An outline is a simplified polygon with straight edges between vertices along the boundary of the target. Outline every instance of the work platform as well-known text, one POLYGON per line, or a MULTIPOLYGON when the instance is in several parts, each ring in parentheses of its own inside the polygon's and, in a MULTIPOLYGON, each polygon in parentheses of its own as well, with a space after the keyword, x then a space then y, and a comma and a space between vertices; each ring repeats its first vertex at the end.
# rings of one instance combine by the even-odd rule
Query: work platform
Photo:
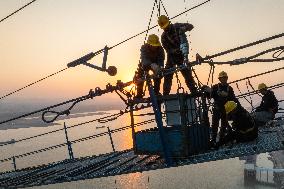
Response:
MULTIPOLYGON (((49 164, 0 174, 0 188, 17 188, 66 182, 88 179, 104 177, 137 172, 167 168, 165 163, 163 157, 156 155, 135 155, 133 149, 123 151, 81 158, 77 158, 72 160, 66 160, 59 162, 49 164)), ((173 167, 193 164, 213 161, 267 152, 282 150, 284 150, 284 120, 273 121, 275 122, 267 127, 259 128, 259 134, 258 138, 255 142, 231 145, 222 147, 218 150, 210 150, 206 152, 191 156, 187 158, 175 159, 173 167)))

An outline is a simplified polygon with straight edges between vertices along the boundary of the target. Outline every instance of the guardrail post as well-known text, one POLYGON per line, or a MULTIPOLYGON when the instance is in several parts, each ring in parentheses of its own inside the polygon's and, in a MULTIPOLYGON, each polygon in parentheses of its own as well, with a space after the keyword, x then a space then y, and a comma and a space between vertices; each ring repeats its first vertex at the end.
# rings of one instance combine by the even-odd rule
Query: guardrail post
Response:
POLYGON ((161 111, 158 103, 156 95, 155 95, 151 80, 149 79, 151 78, 147 78, 148 89, 149 91, 150 97, 152 104, 153 109, 160 136, 162 146, 163 150, 163 154, 165 158, 165 163, 166 161, 167 166, 171 166, 173 162, 170 156, 170 152, 168 146, 166 138, 166 133, 163 126, 162 117, 161 111))
POLYGON ((135 127, 134 123, 135 125, 133 110, 133 104, 131 104, 130 107, 130 111, 131 125, 132 134, 133 148, 135 152, 136 150, 136 141, 135 132, 135 128, 133 127, 135 127))
POLYGON ((15 172, 17 170, 16 165, 16 160, 14 156, 12 158, 13 162, 13 164, 12 162, 15 172))
POLYGON ((108 127, 107 126, 109 137, 110 137, 110 141, 112 146, 113 152, 115 152, 114 144, 113 141, 110 128, 108 127))
POLYGON ((65 135, 67 143, 68 150, 69 156, 70 159, 74 159, 74 157, 71 143, 68 138, 67 129, 65 121, 64 123, 64 127, 65 135))

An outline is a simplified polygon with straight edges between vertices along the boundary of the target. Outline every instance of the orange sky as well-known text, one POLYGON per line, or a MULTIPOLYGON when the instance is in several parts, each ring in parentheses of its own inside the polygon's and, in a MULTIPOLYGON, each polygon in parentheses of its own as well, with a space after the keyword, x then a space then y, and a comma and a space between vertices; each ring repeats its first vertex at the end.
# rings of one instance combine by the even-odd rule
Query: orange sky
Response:
MULTIPOLYGON (((105 1, 75 0, 51 0, 47 1, 38 1, 0 24, 0 61, 1 65, 0 76, 1 96, 27 84, 66 67, 67 63, 88 53, 97 51, 106 45, 111 46, 129 37, 146 29, 153 4, 152 0, 139 1, 129 0, 118 1, 114 0, 105 1)), ((284 0, 255 0, 212 0, 207 4, 173 20, 173 22, 190 22, 196 27, 190 33, 191 49, 191 56, 197 52, 204 56, 212 54, 283 32, 284 24, 284 0)), ((88 90, 99 86, 103 88, 108 82, 114 83, 118 79, 125 81, 131 80, 139 59, 139 49, 145 39, 143 35, 111 50, 108 57, 108 65, 115 65, 118 69, 117 77, 111 77, 104 73, 82 66, 70 69, 6 99, 16 98, 72 98, 87 94, 88 90)), ((283 66, 283 62, 276 63, 251 63, 238 66, 216 66, 215 74, 223 70, 228 71, 231 80, 233 80, 275 68, 283 66)), ((248 56, 275 46, 283 45, 283 38, 232 54, 214 60, 228 60, 248 56)), ((203 1, 197 0, 175 0, 177 1, 163 0, 170 17, 174 16, 178 13, 203 1)), ((4 17, 29 1, 25 0, 11 0, 7 1, 0 1, 0 18, 4 17)), ((283 81, 283 71, 270 77, 263 77, 252 80, 253 85, 263 81, 269 84, 275 84, 283 81)), ((208 64, 195 67, 202 82, 206 83, 209 68, 208 64)), ((102 57, 98 56, 89 62, 101 66, 102 57)), ((150 33, 161 34, 161 30, 153 29, 150 33)), ((152 25, 157 23, 155 17, 152 25)))

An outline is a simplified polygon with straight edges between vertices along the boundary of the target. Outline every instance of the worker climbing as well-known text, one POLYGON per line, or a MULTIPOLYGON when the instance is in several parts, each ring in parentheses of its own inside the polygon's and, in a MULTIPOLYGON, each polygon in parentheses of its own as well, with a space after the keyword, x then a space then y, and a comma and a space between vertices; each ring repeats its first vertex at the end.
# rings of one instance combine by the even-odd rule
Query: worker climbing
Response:
MULTIPOLYGON (((193 25, 188 23, 176 23, 174 24, 170 23, 169 19, 166 15, 161 15, 158 19, 158 25, 165 31, 162 33, 161 40, 162 44, 167 53, 167 60, 165 68, 167 69, 172 68, 176 65, 180 66, 181 65, 186 64, 189 68, 181 70, 181 72, 185 80, 186 84, 191 92, 192 93, 196 93, 197 89, 195 85, 195 82, 193 78, 191 68, 188 59, 189 47, 185 32, 193 30, 193 25)), ((168 95, 170 92, 172 83, 173 73, 165 76, 164 79, 163 91, 163 95, 168 95)))
POLYGON ((227 118, 224 106, 227 101, 233 101, 239 104, 239 102, 234 93, 234 91, 232 87, 228 85, 227 80, 228 82, 228 76, 226 72, 222 71, 219 74, 218 78, 220 82, 211 88, 207 86, 202 86, 205 91, 207 95, 207 97, 215 99, 214 100, 213 112, 212 121, 212 134, 211 139, 212 145, 215 145, 218 131, 219 123, 220 119, 221 121, 221 125, 219 135, 219 140, 221 140, 224 138, 225 134, 226 131, 230 132, 230 127, 227 118))
POLYGON ((223 106, 225 107, 225 111, 228 117, 228 119, 233 121, 232 124, 233 131, 229 133, 216 144, 216 148, 218 148, 223 145, 227 143, 232 141, 241 142, 247 142, 252 141, 256 139, 258 135, 258 129, 253 119, 247 111, 239 104, 233 101, 229 101, 223 106))
POLYGON ((155 76, 154 81, 154 89, 155 95, 159 94, 161 79, 162 78, 158 77, 161 72, 163 67, 164 67, 164 62, 165 56, 163 47, 162 47, 160 42, 158 36, 154 34, 149 35, 149 36, 146 44, 142 45, 140 50, 141 54, 141 61, 138 66, 137 70, 134 77, 134 82, 136 83, 137 87, 137 93, 135 97, 136 99, 144 97, 143 96, 143 88, 144 82, 143 77, 151 70, 152 70, 155 76))
POLYGON ((258 88, 259 92, 263 95, 262 100, 260 106, 258 106, 252 114, 252 115, 256 122, 259 126, 264 125, 270 120, 274 119, 275 117, 275 115, 278 111, 278 102, 275 96, 273 91, 267 89, 267 88, 266 84, 262 83, 261 82, 258 86, 258 88))

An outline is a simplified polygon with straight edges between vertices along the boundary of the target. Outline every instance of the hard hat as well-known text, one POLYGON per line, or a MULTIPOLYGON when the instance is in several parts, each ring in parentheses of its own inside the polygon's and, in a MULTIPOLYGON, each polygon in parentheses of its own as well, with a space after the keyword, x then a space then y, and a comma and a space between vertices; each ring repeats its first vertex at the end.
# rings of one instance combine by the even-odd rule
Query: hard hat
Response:
POLYGON ((228 114, 235 109, 236 109, 237 105, 237 103, 233 101, 230 101, 226 102, 225 106, 224 104, 225 108, 226 114, 228 114))
POLYGON ((266 89, 267 88, 266 84, 262 83, 261 82, 258 86, 258 90, 266 89))
POLYGON ((158 25, 163 29, 167 28, 170 23, 169 18, 167 16, 163 15, 161 15, 160 17, 159 15, 158 21, 158 25))
POLYGON ((227 73, 223 71, 222 70, 219 74, 218 78, 227 77, 228 77, 227 73))
POLYGON ((147 42, 147 44, 151 45, 152 46, 161 46, 161 44, 160 44, 158 36, 154 34, 150 34, 152 35, 149 35, 147 42))

